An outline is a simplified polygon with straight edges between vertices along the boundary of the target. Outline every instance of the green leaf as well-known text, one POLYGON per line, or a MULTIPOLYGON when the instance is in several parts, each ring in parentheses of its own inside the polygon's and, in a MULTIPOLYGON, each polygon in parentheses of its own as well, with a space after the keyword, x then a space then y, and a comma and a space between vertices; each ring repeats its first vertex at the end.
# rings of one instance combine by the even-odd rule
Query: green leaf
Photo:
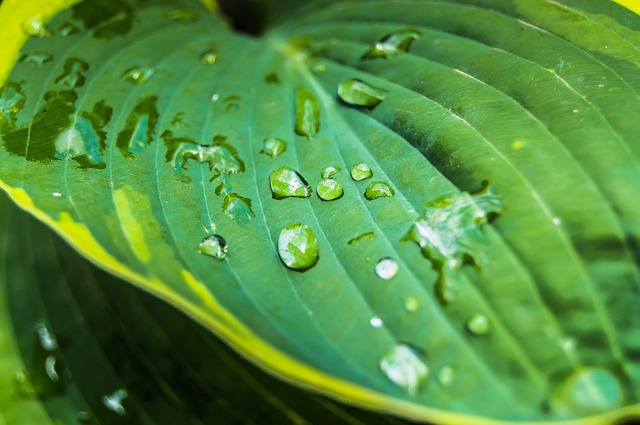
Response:
POLYGON ((256 38, 236 33, 195 1, 86 1, 58 14, 46 27, 52 36, 28 40, 15 67, 0 94, 0 179, 15 200, 61 234, 92 261, 182 309, 260 365, 285 378, 345 400, 408 417, 443 423, 576 420, 580 423, 604 423, 639 411, 640 371, 640 252, 640 119, 640 18, 612 2, 601 0, 545 2, 530 0, 273 2, 266 34, 256 38), (314 193, 328 166, 345 170, 328 176, 342 186, 343 196, 324 201, 314 193), (293 222, 300 231, 280 243, 293 222), (80 31, 65 35, 69 23, 80 31))

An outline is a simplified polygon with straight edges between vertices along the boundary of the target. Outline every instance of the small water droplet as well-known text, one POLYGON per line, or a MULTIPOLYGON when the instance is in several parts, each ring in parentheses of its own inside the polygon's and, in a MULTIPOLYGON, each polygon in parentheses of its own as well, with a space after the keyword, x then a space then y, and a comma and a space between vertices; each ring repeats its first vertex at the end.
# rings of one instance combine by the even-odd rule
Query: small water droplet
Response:
POLYGON ((68 22, 63 23, 59 29, 59 31, 61 36, 65 37, 76 34, 80 32, 78 28, 74 25, 68 22))
POLYGON ((325 72, 326 70, 326 65, 322 63, 316 63, 312 68, 312 72, 317 75, 325 72))
POLYGON ((393 189, 388 183, 376 181, 369 184, 366 189, 364 195, 367 200, 372 200, 385 197, 393 197, 395 193, 393 189))
POLYGON ((565 352, 570 353, 574 352, 576 349, 576 340, 573 338, 566 338, 562 340, 561 345, 562 348, 565 352))
POLYGON ((488 319, 484 314, 476 313, 470 317, 467 321, 466 326, 469 331, 470 332, 475 335, 485 335, 489 333, 490 329, 490 324, 488 319))
POLYGON ((580 367, 556 388, 552 393, 550 403, 553 410, 560 416, 588 415, 612 410, 622 406, 624 402, 624 394, 619 381, 614 375, 605 369, 593 367, 580 367))
POLYGON ((268 138, 264 140, 264 148, 259 152, 265 154, 273 158, 277 157, 286 150, 286 143, 283 139, 277 138, 268 138))
POLYGON ((121 77, 122 79, 137 85, 141 85, 145 83, 154 75, 155 71, 153 68, 147 67, 135 66, 128 69, 123 73, 121 77))
POLYGON ((220 96, 219 93, 214 93, 211 97, 211 101, 215 103, 219 100, 220 96))
POLYGON ((45 360, 45 371, 50 380, 57 383, 60 379, 57 369, 57 359, 55 355, 48 355, 45 360))
POLYGON ((552 219, 552 223, 557 226, 560 226, 562 222, 560 218, 558 217, 553 217, 552 219))
POLYGON ((215 50, 211 49, 209 49, 205 51, 200 55, 200 62, 207 65, 212 65, 218 62, 218 56, 215 50))
POLYGON ((306 198, 312 195, 312 190, 310 186, 303 176, 296 171, 288 167, 284 166, 273 171, 270 176, 270 183, 273 199, 281 199, 289 197, 295 197, 306 198))
POLYGON ((373 108, 385 99, 387 91, 364 82, 364 81, 357 79, 347 79, 340 83, 338 87, 338 95, 342 101, 350 105, 357 106, 361 106, 369 108, 373 108))
POLYGON ((420 307, 420 303, 418 299, 418 298, 411 296, 405 300, 404 307, 407 312, 413 313, 417 311, 420 307))
POLYGON ((370 320, 370 324, 372 327, 377 329, 382 327, 384 324, 382 319, 378 316, 373 316, 370 320))
POLYGON ((124 400, 128 397, 128 393, 125 389, 121 388, 112 393, 113 394, 104 395, 101 400, 104 406, 111 411, 112 411, 121 416, 125 415, 126 413, 125 407, 123 405, 124 400))
POLYGON ((31 63, 35 65, 40 66, 53 60, 53 56, 51 54, 40 52, 36 52, 38 53, 33 53, 22 55, 19 60, 20 62, 27 63, 31 63))
POLYGON ((376 235, 372 232, 366 232, 353 238, 348 241, 348 245, 354 245, 360 242, 367 240, 373 239, 376 235))
POLYGON ((428 376, 429 371, 427 366, 419 356, 416 351, 407 345, 403 344, 397 344, 387 351, 382 357, 379 364, 381 370, 390 381, 410 395, 415 396, 428 376))
POLYGON ((455 377, 455 371, 453 367, 449 365, 444 365, 439 368, 436 376, 439 383, 444 387, 450 387, 455 377))
POLYGON ((325 201, 330 201, 338 199, 342 197, 344 193, 342 184, 334 179, 328 178, 324 178, 318 183, 317 188, 317 193, 319 198, 325 201))
POLYGON ((53 192, 52 195, 54 197, 62 197, 63 195, 61 193, 57 192, 53 192))
POLYGON ((313 93, 305 89, 299 88, 296 92, 296 116, 295 131, 298 135, 307 137, 309 140, 319 132, 319 108, 317 100, 313 93))
POLYGON ((321 178, 326 179, 333 177, 336 174, 340 171, 340 168, 335 166, 328 166, 324 168, 323 168, 321 172, 321 178))
POLYGON ((47 351, 55 351, 58 347, 58 342, 55 336, 44 323, 38 323, 36 326, 36 330, 40 344, 43 349, 47 351))
POLYGON ((386 35, 379 40, 362 56, 362 60, 381 58, 388 59, 396 55, 401 52, 407 52, 412 42, 420 37, 421 33, 419 31, 412 29, 407 29, 386 35))
POLYGON ((278 253, 283 263, 289 268, 300 271, 304 271, 314 266, 319 261, 319 247, 318 242, 314 233, 308 226, 300 223, 292 223, 285 227, 280 233, 278 241, 278 253))
POLYGON ((206 236, 199 244, 197 248, 200 253, 213 257, 219 260, 223 260, 226 257, 228 249, 228 245, 226 241, 222 236, 216 234, 212 234, 206 236))
POLYGON ((363 162, 359 162, 354 165, 353 166, 350 173, 353 180, 357 181, 361 181, 372 177, 373 173, 371 169, 367 164, 363 162))
POLYGON ((33 37, 42 38, 51 37, 52 33, 47 27, 44 22, 43 18, 39 16, 35 16, 27 20, 23 23, 23 29, 26 35, 33 37))
POLYGON ((388 280, 394 277, 398 272, 399 268, 398 263, 394 260, 390 258, 386 257, 379 260, 375 267, 375 272, 377 276, 384 280, 388 280))

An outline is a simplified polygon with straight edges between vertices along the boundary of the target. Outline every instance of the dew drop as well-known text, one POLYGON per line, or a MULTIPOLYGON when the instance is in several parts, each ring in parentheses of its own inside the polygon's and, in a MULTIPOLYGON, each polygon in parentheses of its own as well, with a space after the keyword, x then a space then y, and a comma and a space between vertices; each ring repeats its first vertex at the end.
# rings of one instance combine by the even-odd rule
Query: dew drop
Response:
POLYGON ((450 387, 452 384, 455 377, 455 371, 453 367, 449 365, 442 365, 439 369, 436 375, 438 382, 444 387, 450 387))
POLYGON ((141 85, 145 83, 154 75, 155 71, 153 68, 147 67, 135 66, 128 69, 122 74, 121 78, 129 82, 137 85, 141 85))
POLYGON ((376 329, 381 328, 384 324, 382 319, 378 316, 373 316, 370 320, 370 326, 376 329))
POLYGON ((300 271, 304 271, 314 266, 319 261, 319 249, 318 242, 314 233, 308 226, 300 223, 292 223, 285 227, 280 233, 278 240, 278 252, 282 261, 288 268, 300 271))
POLYGON ((31 63, 35 65, 40 66, 53 60, 53 56, 50 54, 41 52, 26 54, 20 57, 19 61, 23 63, 31 63))
POLYGON ((326 179, 328 179, 332 177, 340 171, 340 168, 335 166, 329 166, 322 169, 321 174, 321 178, 326 179))
POLYGON ((551 408, 560 416, 570 416, 591 414, 609 411, 622 406, 624 402, 624 395, 619 380, 611 373, 605 369, 593 367, 581 367, 572 374, 553 391, 550 401, 551 408))
POLYGON ((396 55, 401 52, 407 52, 412 42, 420 37, 421 33, 419 31, 412 29, 407 29, 386 35, 379 40, 362 56, 362 60, 381 58, 388 59, 396 55))
POLYGON ((353 166, 350 173, 353 180, 357 181, 361 181, 372 177, 373 173, 371 169, 367 164, 363 162, 359 162, 354 165, 353 166))
POLYGON ((394 277, 398 272, 399 268, 398 263, 394 260, 390 258, 386 257, 379 260, 375 267, 375 272, 378 277, 385 280, 388 280, 394 277))
POLYGON ((52 195, 54 197, 62 197, 63 195, 61 193, 57 192, 53 192, 52 195))
POLYGON ((268 138, 264 140, 264 146, 260 153, 263 153, 273 158, 277 157, 286 150, 286 143, 283 139, 277 138, 268 138))
POLYGON ((415 351, 407 345, 403 344, 397 344, 387 351, 382 357, 379 364, 380 369, 390 381, 410 395, 415 396, 428 376, 429 371, 427 366, 415 351))
POLYGON ((305 89, 299 88, 296 92, 296 114, 295 131, 298 135, 307 137, 307 139, 310 139, 318 133, 320 124, 319 121, 319 108, 317 99, 313 93, 305 89))
POLYGON ((553 217, 552 219, 552 223, 556 226, 560 226, 562 222, 560 218, 558 217, 553 217))
POLYGON ((317 63, 319 64, 315 64, 312 68, 312 72, 317 75, 320 74, 324 73, 326 70, 326 65, 321 63, 317 63))
POLYGON ((200 55, 200 62, 207 65, 212 65, 218 62, 218 56, 214 49, 210 49, 205 51, 200 55))
POLYGON ((364 195, 367 200, 374 200, 379 198, 388 197, 393 197, 395 192, 391 186, 387 183, 379 181, 370 183, 366 189, 364 195))
POLYGON ((121 388, 112 393, 113 394, 104 395, 101 400, 104 406, 109 410, 121 416, 125 415, 126 413, 125 407, 123 405, 124 400, 128 397, 128 392, 124 389, 121 388))
POLYGON ((57 367, 57 360, 56 356, 51 354, 46 357, 45 362, 45 371, 50 380, 57 383, 60 379, 59 375, 56 369, 57 367))
POLYGON ((466 326, 469 331, 470 332, 475 335, 486 335, 490 330, 490 326, 488 318, 482 314, 476 313, 470 317, 467 321, 466 326))
POLYGON ((317 193, 319 198, 325 201, 330 201, 338 199, 342 197, 344 193, 342 184, 334 179, 328 178, 324 178, 318 183, 317 188, 317 193))
POLYGON ((49 37, 53 34, 46 26, 42 17, 38 16, 26 20, 23 24, 23 29, 26 35, 31 37, 44 38, 49 37))
POLYGON ((214 104, 215 103, 219 100, 220 96, 219 93, 215 93, 211 96, 211 100, 214 104))
POLYGON ((273 199, 281 199, 291 197, 307 198, 312 195, 312 190, 310 186, 303 176, 296 171, 288 167, 284 166, 273 171, 270 176, 270 186, 272 193, 273 199))
POLYGON ((197 248, 200 253, 213 257, 219 260, 223 260, 226 257, 228 249, 228 245, 226 241, 222 236, 216 234, 212 234, 206 236, 199 244, 197 248))
POLYGON ((350 105, 357 106, 361 106, 369 108, 373 108, 385 99, 387 91, 364 82, 364 81, 356 79, 347 79, 340 83, 338 87, 338 95, 342 101, 350 105))
POLYGON ((39 342, 42 348, 47 351, 55 351, 58 347, 58 342, 54 334, 50 330, 44 323, 38 323, 36 326, 36 334, 37 332, 39 342))
POLYGON ((420 303, 418 299, 418 298, 411 296, 406 299, 404 303, 404 307, 407 312, 413 313, 417 311, 420 307, 420 303))

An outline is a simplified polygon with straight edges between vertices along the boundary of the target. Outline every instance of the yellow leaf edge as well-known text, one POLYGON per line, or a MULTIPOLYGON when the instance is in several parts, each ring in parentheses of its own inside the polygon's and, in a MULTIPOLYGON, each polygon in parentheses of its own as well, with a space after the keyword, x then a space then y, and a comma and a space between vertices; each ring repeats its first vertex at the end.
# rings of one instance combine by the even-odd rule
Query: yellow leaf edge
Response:
MULTIPOLYGON (((259 367, 294 385, 358 406, 383 413, 394 414, 414 420, 432 422, 439 425, 508 425, 514 423, 426 407, 371 390, 322 372, 282 352, 261 339, 217 302, 210 292, 205 293, 207 310, 193 305, 178 297, 163 283, 154 281, 129 269, 108 253, 93 237, 83 224, 74 222, 68 214, 63 213, 58 221, 39 209, 24 189, 11 187, 0 179, 0 186, 18 206, 52 229, 77 251, 97 266, 172 304, 209 329, 233 347, 239 354, 259 367)), ((0 6, 0 39, 9 41, 0 53, 0 86, 6 81, 28 36, 23 29, 23 22, 36 17, 46 21, 61 11, 83 0, 52 0, 44 3, 40 0, 5 0, 0 6)), ((592 417, 571 420, 548 422, 518 422, 519 425, 539 425, 550 423, 557 425, 608 425, 621 418, 640 415, 640 405, 626 407, 592 417)), ((640 15, 640 2, 636 0, 611 0, 634 12, 640 15)), ((182 275, 185 282, 195 291, 205 286, 184 269, 182 275)), ((216 9, 215 0, 199 0, 210 10, 216 9)))

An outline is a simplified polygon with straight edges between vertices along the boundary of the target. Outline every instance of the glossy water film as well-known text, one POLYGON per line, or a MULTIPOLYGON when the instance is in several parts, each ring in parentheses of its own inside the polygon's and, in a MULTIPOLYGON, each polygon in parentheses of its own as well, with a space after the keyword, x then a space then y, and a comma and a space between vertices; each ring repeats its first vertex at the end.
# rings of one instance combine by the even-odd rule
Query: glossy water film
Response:
POLYGON ((397 344, 391 348, 384 354, 380 360, 379 367, 388 379, 394 384, 410 395, 415 396, 419 391, 421 387, 428 377, 429 370, 426 364, 414 349, 405 344, 397 344))

